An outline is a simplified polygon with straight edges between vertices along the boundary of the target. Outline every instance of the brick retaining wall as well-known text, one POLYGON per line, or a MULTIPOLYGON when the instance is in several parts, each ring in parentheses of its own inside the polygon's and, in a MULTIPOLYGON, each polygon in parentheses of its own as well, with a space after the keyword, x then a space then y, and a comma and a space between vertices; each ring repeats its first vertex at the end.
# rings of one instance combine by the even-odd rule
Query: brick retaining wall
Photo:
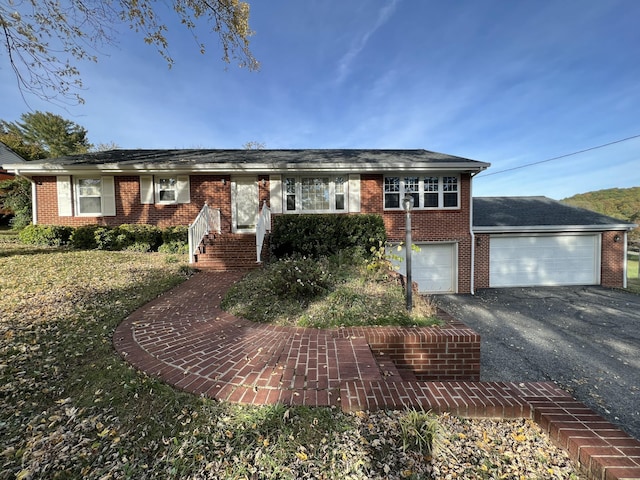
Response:
POLYGON ((338 330, 342 337, 364 337, 376 357, 387 357, 399 368, 411 371, 418 380, 433 381, 480 381, 480 335, 441 310, 437 315, 447 323, 441 327, 351 327, 338 330))

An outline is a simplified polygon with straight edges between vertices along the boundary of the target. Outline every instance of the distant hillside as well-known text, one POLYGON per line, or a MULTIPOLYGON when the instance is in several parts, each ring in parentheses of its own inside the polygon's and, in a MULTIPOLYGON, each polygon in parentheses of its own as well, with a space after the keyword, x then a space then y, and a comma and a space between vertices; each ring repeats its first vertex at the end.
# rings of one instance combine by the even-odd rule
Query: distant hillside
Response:
MULTIPOLYGON (((562 199, 561 202, 590 210, 626 221, 640 224, 640 187, 633 187, 624 189, 618 188, 608 189, 578 194, 568 198, 562 199)), ((630 235, 630 239, 636 242, 640 240, 640 229, 636 228, 630 235)))

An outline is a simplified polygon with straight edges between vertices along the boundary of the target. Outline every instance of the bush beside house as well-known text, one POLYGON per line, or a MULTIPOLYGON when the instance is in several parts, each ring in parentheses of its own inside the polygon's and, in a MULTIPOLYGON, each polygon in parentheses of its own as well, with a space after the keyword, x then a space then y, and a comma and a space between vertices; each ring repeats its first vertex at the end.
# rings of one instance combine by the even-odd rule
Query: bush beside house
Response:
POLYGON ((96 225, 81 226, 76 228, 64 226, 46 225, 30 225, 21 230, 19 238, 22 243, 36 245, 61 246, 67 246, 78 249, 119 250, 124 250, 145 252, 158 251, 166 253, 188 253, 188 227, 177 226, 163 229, 150 225, 142 225, 124 224, 116 227, 96 225))

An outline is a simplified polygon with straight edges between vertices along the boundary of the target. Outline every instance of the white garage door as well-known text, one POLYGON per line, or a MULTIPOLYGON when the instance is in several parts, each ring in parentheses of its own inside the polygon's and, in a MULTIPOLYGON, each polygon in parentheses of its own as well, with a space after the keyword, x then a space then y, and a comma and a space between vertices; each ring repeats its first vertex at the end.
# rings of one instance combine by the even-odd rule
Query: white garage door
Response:
POLYGON ((560 285, 586 285, 599 284, 600 264, 600 235, 580 235, 562 234, 564 235, 512 236, 492 236, 490 243, 490 287, 497 287, 560 285))
MULTIPOLYGON (((453 243, 438 243, 436 244, 416 244, 420 251, 412 250, 412 280, 417 283, 420 293, 456 293, 457 289, 457 244, 453 243)), ((393 250, 393 254, 402 257, 402 261, 393 261, 399 268, 398 270, 401 274, 406 275, 405 249, 402 247, 401 251, 393 250)))

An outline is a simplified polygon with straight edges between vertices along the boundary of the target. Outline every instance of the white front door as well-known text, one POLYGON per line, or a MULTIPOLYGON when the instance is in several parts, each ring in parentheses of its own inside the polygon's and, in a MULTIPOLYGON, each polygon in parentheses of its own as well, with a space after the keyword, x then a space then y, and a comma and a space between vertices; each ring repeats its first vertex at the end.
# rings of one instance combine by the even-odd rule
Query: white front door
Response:
POLYGON ((259 205, 257 177, 237 177, 232 179, 233 227, 233 231, 238 233, 247 232, 255 232, 257 218, 259 205))

